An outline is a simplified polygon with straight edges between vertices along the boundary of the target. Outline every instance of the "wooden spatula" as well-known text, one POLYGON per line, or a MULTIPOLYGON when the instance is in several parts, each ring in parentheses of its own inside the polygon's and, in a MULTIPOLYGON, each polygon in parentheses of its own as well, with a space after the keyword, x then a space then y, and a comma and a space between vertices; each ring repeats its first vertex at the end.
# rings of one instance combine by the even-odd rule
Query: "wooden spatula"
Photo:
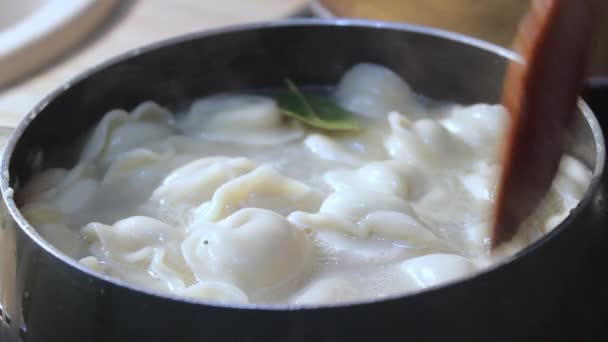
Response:
POLYGON ((498 188, 497 201, 491 245, 492 249, 513 237, 519 226, 539 204, 548 191, 556 174, 563 151, 565 134, 576 112, 577 100, 582 88, 591 48, 591 36, 601 0, 534 0, 532 6, 520 27, 514 48, 523 56, 524 63, 512 62, 508 65, 503 93, 503 104, 510 113, 512 122, 503 153, 503 168, 498 188))

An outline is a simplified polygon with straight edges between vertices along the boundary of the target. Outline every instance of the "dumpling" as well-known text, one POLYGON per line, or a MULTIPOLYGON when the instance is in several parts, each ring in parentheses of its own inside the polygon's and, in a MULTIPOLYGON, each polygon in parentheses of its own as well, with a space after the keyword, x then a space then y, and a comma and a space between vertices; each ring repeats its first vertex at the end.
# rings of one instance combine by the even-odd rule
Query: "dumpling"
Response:
POLYGON ((446 254, 436 253, 414 258, 404 261, 401 265, 401 270, 411 277, 420 288, 425 288, 446 283, 464 277, 473 273, 476 269, 475 265, 470 261, 462 256, 451 254, 446 254))
POLYGON ((36 225, 36 229, 39 234, 53 246, 67 255, 71 256, 80 254, 82 244, 80 235, 65 224, 45 223, 36 225))
POLYGON ((25 218, 32 226, 36 226, 42 224, 48 223, 53 224, 66 224, 66 218, 64 214, 57 205, 49 203, 30 203, 21 208, 21 212, 25 218))
POLYGON ((169 290, 173 292, 179 292, 186 288, 186 284, 185 279, 189 278, 190 273, 185 264, 181 251, 180 244, 176 241, 172 241, 174 243, 166 244, 161 248, 155 248, 153 255, 148 268, 148 274, 162 281, 169 290))
POLYGON ((105 273, 105 267, 104 263, 95 257, 91 256, 86 256, 88 257, 81 258, 79 261, 80 264, 90 269, 100 273, 105 273))
POLYGON ((294 305, 318 305, 322 304, 346 302, 357 300, 361 297, 361 293, 357 289, 348 279, 338 276, 332 276, 328 277, 325 277, 304 288, 292 301, 294 305))
POLYGON ((496 161, 500 147, 501 138, 509 122, 509 116, 504 106, 498 105, 477 104, 470 106, 454 106, 446 119, 439 121, 448 131, 461 139, 474 148, 477 154, 482 157, 496 161))
POLYGON ((373 191, 396 195, 405 198, 408 194, 408 179, 407 165, 400 165, 395 161, 382 161, 369 163, 358 169, 353 170, 339 169, 328 171, 323 177, 325 182, 335 191, 357 189, 373 191))
POLYGON ((260 166, 254 170, 239 177, 233 179, 219 187, 214 193, 210 203, 204 206, 204 212, 198 211, 206 220, 215 221, 225 217, 240 208, 251 207, 270 209, 281 213, 290 212, 295 208, 307 208, 314 207, 318 200, 317 194, 311 187, 294 179, 284 176, 267 166, 260 166))
POLYGON ((118 155, 116 159, 110 165, 103 178, 102 183, 108 183, 131 175, 135 173, 145 173, 147 167, 161 162, 169 157, 169 154, 160 154, 144 149, 134 149, 118 155))
POLYGON ((221 281, 233 284, 247 291, 259 290, 274 285, 298 275, 307 264, 311 251, 311 245, 306 236, 292 225, 282 216, 269 210, 253 208, 248 208, 240 210, 223 220, 216 223, 200 223, 189 231, 193 231, 182 244, 183 255, 188 265, 199 281, 221 281))
POLYGON ((174 292, 190 298, 195 298, 214 301, 214 302, 235 304, 238 303, 248 303, 249 301, 248 296, 238 287, 225 282, 215 281, 202 281, 181 289, 174 292))
POLYGON ((309 134, 303 142, 306 148, 313 154, 320 159, 350 165, 357 165, 361 163, 361 160, 355 155, 347 151, 335 141, 328 137, 320 134, 309 134))
POLYGON ((480 161, 473 164, 472 171, 464 174, 459 177, 462 183, 466 189, 475 199, 492 203, 494 202, 497 189, 498 178, 500 174, 500 169, 498 164, 489 164, 484 161, 480 161))
POLYGON ((334 269, 321 273, 294 295, 290 302, 297 305, 321 305, 325 304, 351 302, 381 298, 417 288, 416 284, 405 273, 401 271, 399 262, 385 261, 387 262, 374 263, 365 268, 353 270, 347 269, 334 269))
POLYGON ((149 288, 176 293, 183 290, 193 281, 193 277, 185 262, 181 252, 181 242, 185 237, 183 231, 154 218, 142 216, 134 216, 118 221, 111 226, 98 223, 91 223, 83 227, 81 231, 86 240, 90 243, 89 249, 93 256, 81 259, 81 263, 95 270, 124 279, 149 288), (100 259, 105 261, 100 264, 100 259))
POLYGON ((430 170, 405 162, 398 160, 382 160, 368 163, 357 169, 351 170, 338 168, 326 172, 323 177, 324 181, 335 191, 359 189, 385 193, 394 195, 411 200, 416 200, 428 192, 430 188, 435 186, 436 171, 430 170))
POLYGON ((24 206, 21 210, 28 223, 35 227, 38 233, 53 246, 65 253, 69 255, 76 255, 80 252, 81 244, 79 233, 68 227, 66 217, 59 207, 53 204, 41 203, 33 203, 24 206))
POLYGON ((285 143, 302 138, 304 131, 297 122, 283 123, 284 119, 279 110, 275 101, 268 97, 254 95, 216 94, 194 102, 190 110, 183 119, 179 122, 179 126, 189 135, 198 135, 212 140, 230 142, 251 145, 273 145, 285 143))
POLYGON ((105 162, 112 159, 118 154, 134 148, 141 147, 148 143, 152 143, 166 138, 175 134, 175 130, 170 125, 172 121, 172 115, 165 109, 152 102, 144 102, 134 109, 130 116, 125 110, 114 110, 105 115, 96 127, 87 141, 81 153, 81 161, 88 162, 98 159, 105 162))
POLYGON ((413 222, 418 221, 415 213, 411 207, 405 200, 393 195, 378 192, 361 190, 345 190, 332 193, 323 203, 317 214, 313 214, 302 212, 294 212, 288 216, 288 220, 301 227, 317 230, 336 230, 356 237, 367 238, 376 233, 382 232, 382 230, 372 231, 375 226, 373 220, 367 223, 365 220, 368 215, 379 211, 386 212, 395 212, 410 217, 401 222, 406 222, 411 228, 418 227, 413 222))
POLYGON ((138 216, 134 216, 119 221, 110 226, 99 223, 90 223, 82 228, 83 235, 92 243, 98 241, 102 250, 114 259, 119 261, 131 263, 147 260, 149 261, 154 256, 155 248, 165 244, 170 241, 179 241, 184 238, 181 231, 159 220, 150 217, 138 216))
POLYGON ((346 219, 352 222, 356 222, 368 214, 379 210, 400 212, 412 215, 415 215, 409 204, 404 200, 396 196, 373 191, 355 190, 349 190, 345 191, 340 191, 332 193, 323 203, 319 211, 321 213, 332 214, 338 216, 342 216, 346 219))
MULTIPOLYGON (((492 203, 475 197, 475 194, 470 192, 465 184, 457 177, 449 175, 439 174, 435 176, 433 186, 428 188, 427 192, 421 196, 416 200, 411 203, 419 217, 423 218, 428 225, 443 231, 447 234, 441 237, 453 241, 459 241, 458 235, 462 232, 462 229, 469 227, 471 223, 487 221, 490 212, 489 207, 492 203)), ((484 195, 480 188, 479 195, 484 195)))
POLYGON ((53 201, 61 210, 67 214, 74 213, 84 206, 94 195, 98 187, 98 181, 94 179, 86 179, 86 178, 77 181, 65 189, 56 196, 53 201))
POLYGON ((554 179, 552 187, 560 194, 563 199, 565 204, 569 209, 573 209, 577 205, 584 194, 590 183, 592 175, 590 170, 584 166, 581 162, 574 158, 569 156, 564 156, 561 160, 556 178, 554 179))
POLYGON ((570 156, 565 155, 561 159, 558 172, 553 182, 551 190, 539 205, 535 211, 522 225, 516 237, 517 238, 525 232, 529 234, 537 233, 531 237, 529 236, 522 243, 527 244, 539 238, 542 234, 551 231, 563 221, 578 204, 580 200, 583 196, 591 180, 591 171, 584 166, 581 162, 570 156))
POLYGON ((95 170, 88 165, 80 164, 71 170, 66 172, 57 169, 41 175, 31 188, 27 189, 28 203, 53 203, 59 210, 65 214, 69 214, 74 213, 86 205, 93 196, 98 188, 99 183, 96 179, 95 170), (38 191, 44 191, 39 193, 34 193, 38 191))
POLYGON ((440 242, 435 234, 430 231, 425 225, 418 220, 415 216, 393 211, 376 211, 369 214, 362 220, 359 223, 367 233, 379 236, 393 240, 405 241, 413 246, 426 246, 433 245, 438 246, 440 242))
POLYGON ((131 114, 131 118, 138 121, 145 122, 150 122, 171 125, 174 121, 173 116, 171 112, 165 108, 159 105, 152 101, 144 101, 132 110, 131 114))
POLYGON ((434 120, 426 119, 422 119, 412 122, 397 112, 391 112, 388 117, 389 122, 391 129, 391 134, 385 139, 385 147, 387 151, 392 158, 432 168, 455 167, 465 167, 469 165, 473 156, 473 150, 459 138, 453 135, 441 125, 434 120))
POLYGON ((338 104, 351 111, 369 117, 383 117, 392 111, 398 111, 404 113, 416 113, 420 111, 416 102, 414 94, 408 84, 399 76, 389 69, 379 65, 367 63, 362 63, 356 65, 346 72, 338 84, 333 95, 338 104))
POLYGON ((184 165, 170 173, 163 181, 161 185, 153 192, 152 198, 162 202, 188 204, 194 206, 199 205, 213 197, 216 190, 230 180, 240 176, 250 171, 255 167, 254 163, 245 158, 212 157, 208 157, 193 161, 184 165))
POLYGON ((39 173, 34 174, 32 178, 18 193, 18 200, 22 202, 34 202, 54 187, 58 185, 64 177, 68 174, 68 170, 61 168, 52 168, 39 173))

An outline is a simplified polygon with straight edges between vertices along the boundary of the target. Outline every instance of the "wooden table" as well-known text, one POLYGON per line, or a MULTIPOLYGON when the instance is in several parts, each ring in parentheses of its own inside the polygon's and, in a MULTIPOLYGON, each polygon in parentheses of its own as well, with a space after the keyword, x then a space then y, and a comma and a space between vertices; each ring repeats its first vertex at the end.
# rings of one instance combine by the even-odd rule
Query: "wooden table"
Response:
POLYGON ((180 34, 242 23, 275 19, 286 17, 295 13, 306 5, 308 0, 129 0, 122 0, 120 4, 104 24, 81 44, 64 55, 43 70, 16 84, 0 90, 0 126, 13 126, 37 103, 51 91, 80 72, 113 56, 133 48, 180 34))

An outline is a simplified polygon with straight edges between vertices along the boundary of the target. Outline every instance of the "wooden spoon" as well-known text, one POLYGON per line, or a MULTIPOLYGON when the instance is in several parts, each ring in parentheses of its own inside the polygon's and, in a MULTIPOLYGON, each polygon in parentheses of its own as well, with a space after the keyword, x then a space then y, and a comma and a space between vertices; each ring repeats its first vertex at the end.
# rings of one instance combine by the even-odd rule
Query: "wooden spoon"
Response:
POLYGON ((523 56, 524 63, 512 62, 508 65, 503 93, 503 104, 510 113, 512 122, 504 149, 502 174, 498 187, 497 201, 491 243, 491 249, 512 238, 521 223, 532 213, 547 193, 556 174, 563 152, 565 135, 576 112, 577 100, 582 88, 591 48, 591 36, 601 0, 535 0, 520 26, 515 48, 523 56))

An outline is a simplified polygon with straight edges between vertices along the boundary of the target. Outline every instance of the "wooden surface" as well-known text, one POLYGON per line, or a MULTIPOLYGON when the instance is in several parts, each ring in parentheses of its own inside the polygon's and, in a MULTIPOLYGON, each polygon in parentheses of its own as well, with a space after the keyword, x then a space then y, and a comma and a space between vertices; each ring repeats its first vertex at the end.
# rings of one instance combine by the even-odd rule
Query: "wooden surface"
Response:
POLYGON ((46 65, 65 51, 77 45, 84 38, 102 23, 121 0, 20 0, 1 2, 0 21, 0 87, 14 82, 46 65))
MULTIPOLYGON (((326 17, 333 17, 332 13, 339 16, 371 19, 390 20, 435 27, 461 33, 483 39, 506 47, 511 48, 518 24, 532 1, 530 0, 362 0, 312 0, 312 7, 318 13, 326 17)), ((604 5, 599 7, 599 24, 595 29, 595 44, 590 71, 593 76, 601 76, 608 77, 608 0, 595 0, 604 5)))
POLYGON ((42 70, 19 82, 0 89, 0 126, 13 126, 36 104, 47 94, 78 73, 111 57, 133 48, 181 34, 229 25, 251 22, 283 18, 293 14, 306 5, 308 0, 136 0, 121 0, 121 3, 108 20, 76 48, 68 51, 42 70))

